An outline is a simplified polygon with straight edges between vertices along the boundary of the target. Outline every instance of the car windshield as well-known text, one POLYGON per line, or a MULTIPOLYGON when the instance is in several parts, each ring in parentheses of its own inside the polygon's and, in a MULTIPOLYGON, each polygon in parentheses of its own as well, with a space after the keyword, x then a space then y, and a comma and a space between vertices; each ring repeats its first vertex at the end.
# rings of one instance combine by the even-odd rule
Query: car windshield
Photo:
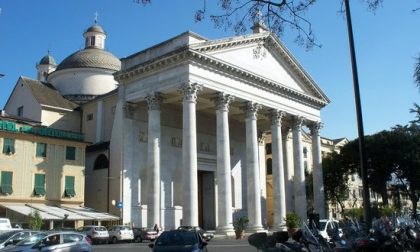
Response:
POLYGON ((0 235, 0 243, 3 243, 4 242, 16 233, 15 231, 9 231, 11 232, 7 232, 0 235))
POLYGON ((321 221, 319 223, 319 230, 325 230, 325 225, 326 227, 327 222, 321 221))
POLYGON ((17 243, 16 246, 26 246, 34 244, 43 239, 47 234, 45 233, 37 233, 17 243))
POLYGON ((194 232, 164 232, 158 239, 156 242, 156 246, 178 246, 189 245, 193 245, 198 243, 198 239, 196 233, 194 232))

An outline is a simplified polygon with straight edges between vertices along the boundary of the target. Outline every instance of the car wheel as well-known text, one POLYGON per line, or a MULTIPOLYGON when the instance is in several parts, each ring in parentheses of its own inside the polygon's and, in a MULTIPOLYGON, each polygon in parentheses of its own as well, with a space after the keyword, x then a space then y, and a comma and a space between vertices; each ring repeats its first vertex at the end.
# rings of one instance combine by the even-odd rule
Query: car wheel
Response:
POLYGON ((117 238, 115 237, 112 238, 112 243, 115 244, 117 243, 117 238))

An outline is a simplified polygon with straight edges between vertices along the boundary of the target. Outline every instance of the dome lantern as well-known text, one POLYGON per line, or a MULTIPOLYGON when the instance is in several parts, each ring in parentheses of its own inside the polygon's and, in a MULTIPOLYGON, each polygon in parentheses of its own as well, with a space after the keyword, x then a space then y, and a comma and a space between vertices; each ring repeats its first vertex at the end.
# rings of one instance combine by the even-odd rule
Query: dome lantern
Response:
POLYGON ((49 74, 55 70, 57 65, 53 57, 51 56, 50 51, 51 50, 48 50, 48 54, 43 57, 39 62, 36 67, 37 67, 37 73, 38 71, 37 78, 40 81, 46 81, 48 74, 49 74))
POLYGON ((105 44, 106 34, 102 27, 97 24, 97 19, 95 18, 94 24, 87 29, 84 33, 83 35, 85 39, 85 48, 93 48, 102 49, 102 51, 105 47, 105 44))

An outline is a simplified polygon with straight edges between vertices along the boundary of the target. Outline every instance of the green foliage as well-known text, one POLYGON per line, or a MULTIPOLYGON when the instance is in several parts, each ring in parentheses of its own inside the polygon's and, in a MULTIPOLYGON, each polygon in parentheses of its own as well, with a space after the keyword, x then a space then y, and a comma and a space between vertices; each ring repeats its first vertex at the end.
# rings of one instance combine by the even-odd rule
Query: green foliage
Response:
POLYGON ((247 226, 249 221, 247 217, 243 216, 241 217, 240 217, 233 222, 234 229, 240 231, 245 230, 247 226))
POLYGON ((299 228, 301 225, 301 220, 300 216, 296 213, 292 213, 294 212, 290 213, 287 213, 285 219, 286 224, 287 228, 299 228))
POLYGON ((29 225, 30 229, 35 230, 40 230, 43 224, 43 221, 38 210, 35 210, 35 212, 28 215, 29 221, 29 225))
POLYGON ((391 206, 384 206, 384 207, 379 209, 380 215, 382 216, 386 216, 390 217, 391 216, 396 212, 395 208, 394 208, 391 206))
POLYGON ((364 212, 363 208, 353 208, 351 209, 347 209, 344 211, 346 216, 348 216, 352 218, 353 219, 359 219, 359 220, 363 219, 364 213, 364 212))
POLYGON ((323 159, 323 165, 324 187, 327 200, 334 204, 339 203, 343 211, 344 206, 343 202, 348 199, 348 178, 353 170, 349 164, 345 164, 344 156, 339 154, 335 152, 332 152, 323 159))

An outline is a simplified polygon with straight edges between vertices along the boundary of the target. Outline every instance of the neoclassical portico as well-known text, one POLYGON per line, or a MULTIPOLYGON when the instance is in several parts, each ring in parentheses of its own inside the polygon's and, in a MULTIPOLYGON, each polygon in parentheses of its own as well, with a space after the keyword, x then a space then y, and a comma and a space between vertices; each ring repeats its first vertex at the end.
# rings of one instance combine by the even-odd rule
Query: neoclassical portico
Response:
MULTIPOLYGON (((314 147, 314 184, 322 189, 322 174, 319 138, 320 109, 329 101, 312 80, 279 41, 270 33, 258 33, 245 37, 236 37, 229 40, 209 41, 195 34, 184 33, 167 43, 123 59, 123 69, 115 75, 122 89, 119 101, 137 105, 133 117, 124 116, 123 106, 117 106, 114 117, 126 121, 117 125, 123 137, 121 141, 120 159, 111 157, 113 169, 125 169, 128 177, 123 179, 122 193, 131 192, 137 185, 138 194, 131 197, 130 210, 124 209, 124 223, 138 219, 137 225, 152 227, 155 223, 165 228, 175 228, 180 225, 199 226, 213 228, 220 234, 233 235, 233 221, 243 215, 249 219, 249 232, 260 231, 267 228, 263 204, 265 204, 265 166, 261 166, 258 138, 259 132, 270 131, 272 135, 273 155, 274 229, 284 229, 284 218, 287 211, 296 211, 306 220, 307 205, 305 187, 305 174, 302 153, 302 127, 307 126, 312 129, 314 147), (264 42, 265 57, 254 59, 253 48, 264 42), (127 152, 128 146, 132 146, 135 150, 127 152), (138 136, 148 135, 145 141, 138 136), (129 174, 139 174, 137 178, 129 174)), ((316 192, 316 210, 321 214, 324 204, 321 189, 316 192)), ((119 147, 111 144, 111 148, 115 150, 119 147)))

